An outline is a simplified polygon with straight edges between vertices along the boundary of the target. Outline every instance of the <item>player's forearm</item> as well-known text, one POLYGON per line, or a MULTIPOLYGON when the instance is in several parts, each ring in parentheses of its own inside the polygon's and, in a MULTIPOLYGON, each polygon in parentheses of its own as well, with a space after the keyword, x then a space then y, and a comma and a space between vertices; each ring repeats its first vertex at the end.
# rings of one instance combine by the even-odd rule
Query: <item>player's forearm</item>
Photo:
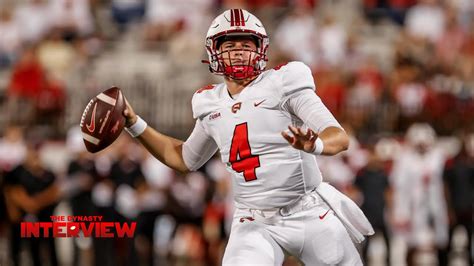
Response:
POLYGON ((8 190, 6 194, 10 199, 12 203, 20 208, 26 212, 31 213, 36 213, 43 208, 52 204, 58 201, 60 197, 59 189, 56 185, 52 185, 43 191, 36 194, 32 196, 28 195, 24 189, 20 187, 14 187, 8 190))
POLYGON ((175 170, 182 172, 188 172, 189 170, 186 166, 183 159, 182 154, 182 149, 183 141, 167 136, 158 132, 152 128, 148 126, 146 130, 139 136, 137 138, 147 149, 153 156, 169 167, 175 170))
POLYGON ((334 155, 340 152, 347 150, 349 145, 349 138, 345 132, 345 131, 340 128, 336 127, 328 127, 319 134, 319 138, 323 141, 324 147, 322 154, 325 155, 334 155))

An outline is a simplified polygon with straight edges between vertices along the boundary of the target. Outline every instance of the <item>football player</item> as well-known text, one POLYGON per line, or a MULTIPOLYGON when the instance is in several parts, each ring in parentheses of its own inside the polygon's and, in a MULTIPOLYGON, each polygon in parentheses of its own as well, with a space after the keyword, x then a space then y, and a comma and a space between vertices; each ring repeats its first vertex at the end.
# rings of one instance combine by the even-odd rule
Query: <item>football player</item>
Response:
POLYGON ((124 112, 128 132, 135 137, 158 159, 173 169, 184 172, 198 170, 219 148, 221 159, 233 176, 233 190, 236 209, 230 236, 223 259, 223 265, 281 265, 284 259, 284 250, 297 257, 307 265, 362 265, 361 260, 353 242, 362 242, 364 235, 373 234, 372 228, 359 208, 345 196, 323 181, 314 155, 334 155, 348 148, 348 137, 340 125, 315 93, 315 84, 309 67, 300 62, 291 62, 273 69, 265 70, 269 43, 269 39, 260 20, 246 10, 230 9, 219 15, 212 23, 207 34, 205 45, 209 58, 209 69, 211 73, 223 76, 224 83, 206 86, 195 93, 192 100, 193 113, 196 123, 193 131, 185 142, 163 135, 147 125, 145 121, 137 116, 129 104, 124 112))
POLYGON ((430 125, 425 123, 415 123, 408 128, 405 137, 406 142, 404 148, 395 158, 390 178, 394 188, 393 209, 393 215, 394 232, 405 240, 407 245, 406 260, 407 265, 416 265, 415 257, 422 247, 433 245, 439 253, 448 245, 449 227, 448 215, 443 183, 443 166, 446 159, 446 153, 436 145, 436 133, 430 125), (429 232, 433 232, 433 244, 426 236, 429 232))

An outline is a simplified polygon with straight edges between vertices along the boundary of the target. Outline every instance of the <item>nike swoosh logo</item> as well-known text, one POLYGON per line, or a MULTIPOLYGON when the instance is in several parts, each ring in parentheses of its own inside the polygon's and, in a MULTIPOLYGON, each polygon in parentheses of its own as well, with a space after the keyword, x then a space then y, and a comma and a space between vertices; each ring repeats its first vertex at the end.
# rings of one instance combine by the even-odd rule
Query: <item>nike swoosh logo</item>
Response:
POLYGON ((254 107, 256 107, 260 105, 261 104, 267 100, 265 99, 257 103, 254 103, 254 107))
POLYGON ((92 112, 90 124, 86 124, 86 127, 91 133, 94 132, 95 128, 95 119, 96 113, 97 101, 94 106, 93 112, 92 112))
POLYGON ((252 221, 256 220, 252 217, 241 217, 239 221, 240 223, 244 223, 245 220, 252 221))
POLYGON ((319 216, 320 220, 323 220, 330 210, 327 210, 325 214, 324 212, 324 214, 319 216))

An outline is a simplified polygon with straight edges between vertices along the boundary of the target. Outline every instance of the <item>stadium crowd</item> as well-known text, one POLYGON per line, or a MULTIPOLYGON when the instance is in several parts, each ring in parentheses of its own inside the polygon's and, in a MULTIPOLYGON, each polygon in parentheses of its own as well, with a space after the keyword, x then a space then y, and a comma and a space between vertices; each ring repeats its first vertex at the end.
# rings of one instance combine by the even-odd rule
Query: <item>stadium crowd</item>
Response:
MULTIPOLYGON (((217 156, 196 172, 184 175, 172 171, 147 154, 137 143, 125 135, 103 152, 92 154, 85 151, 78 126, 81 113, 89 98, 110 86, 111 77, 134 71, 121 86, 132 101, 136 100, 153 125, 176 136, 186 136, 193 124, 190 109, 176 102, 189 104, 193 92, 208 83, 217 81, 198 60, 205 57, 204 37, 212 18, 227 8, 245 8, 262 18, 270 37, 270 67, 292 60, 303 61, 313 69, 318 94, 352 138, 348 151, 337 157, 318 157, 318 163, 325 179, 359 203, 376 230, 376 234, 359 247, 364 260, 370 265, 405 263, 409 265, 472 265, 472 239, 474 180, 474 3, 470 0, 165 0, 5 0, 0 2, 0 134, 0 265, 163 265, 219 265, 229 231, 232 212, 230 177, 217 156), (20 221, 49 221, 51 215, 103 215, 106 221, 137 221, 137 231, 133 239, 100 239, 80 238, 69 241, 20 237, 20 221), (384 243, 385 251, 373 247, 373 242, 384 243), (393 246, 403 244, 404 252, 397 254, 393 246), (155 106, 166 106, 166 111, 153 113, 155 106), (163 125, 165 115, 172 121, 163 125)), ((286 265, 298 264, 289 257, 286 265)))

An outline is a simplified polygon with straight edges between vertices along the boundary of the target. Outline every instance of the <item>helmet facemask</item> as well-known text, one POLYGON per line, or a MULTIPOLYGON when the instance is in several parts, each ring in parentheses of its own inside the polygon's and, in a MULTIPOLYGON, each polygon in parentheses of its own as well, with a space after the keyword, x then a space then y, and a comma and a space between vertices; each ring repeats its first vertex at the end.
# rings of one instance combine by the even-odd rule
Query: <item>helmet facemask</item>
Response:
MULTIPOLYGON (((258 75, 265 69, 266 55, 259 50, 260 46, 257 38, 252 37, 252 41, 257 45, 256 49, 242 48, 235 48, 223 50, 219 48, 225 40, 217 40, 215 52, 211 58, 212 62, 210 68, 212 73, 223 75, 232 79, 239 80, 250 78, 258 75), (242 60, 238 60, 238 54, 241 53, 242 60), (213 68, 212 65, 217 66, 217 69, 213 68)), ((246 35, 244 38, 248 38, 246 35)), ((227 37, 226 40, 230 40, 227 37)))

